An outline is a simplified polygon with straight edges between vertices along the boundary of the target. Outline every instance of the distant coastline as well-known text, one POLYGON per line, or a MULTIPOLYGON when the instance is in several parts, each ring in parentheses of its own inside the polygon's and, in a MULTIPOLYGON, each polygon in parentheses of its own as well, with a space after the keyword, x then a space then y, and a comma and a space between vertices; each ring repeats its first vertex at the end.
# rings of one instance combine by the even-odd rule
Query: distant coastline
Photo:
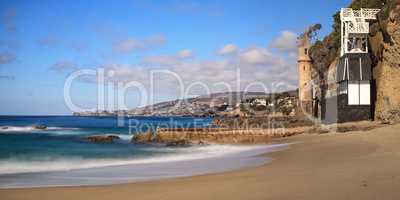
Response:
POLYGON ((114 110, 116 111, 103 110, 76 112, 73 113, 74 116, 97 116, 101 117, 106 116, 126 116, 130 117, 141 116, 155 116, 172 117, 176 116, 187 117, 203 117, 226 116, 264 116, 279 115, 283 116, 288 115, 295 115, 297 111, 297 100, 298 102, 297 90, 274 93, 250 92, 237 92, 215 93, 207 95, 203 95, 195 98, 180 99, 158 103, 129 110, 114 110))

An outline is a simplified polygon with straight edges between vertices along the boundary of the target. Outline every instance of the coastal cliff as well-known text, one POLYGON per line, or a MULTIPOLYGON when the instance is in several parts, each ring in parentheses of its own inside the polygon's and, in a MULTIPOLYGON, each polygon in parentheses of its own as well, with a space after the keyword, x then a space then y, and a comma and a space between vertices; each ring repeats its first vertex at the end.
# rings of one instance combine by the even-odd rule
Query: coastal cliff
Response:
POLYGON ((171 101, 162 102, 142 107, 135 108, 130 110, 123 110, 109 111, 103 110, 80 112, 73 113, 74 116, 94 116, 98 117, 119 116, 178 116, 201 117, 226 116, 243 116, 292 115, 296 114, 297 104, 297 91, 295 90, 272 93, 256 92, 232 92, 214 93, 191 98, 182 99, 178 99, 171 101))
POLYGON ((376 79, 376 89, 377 93, 376 96, 375 115, 377 119, 384 120, 400 120, 400 1, 396 1, 390 9, 389 15, 385 19, 384 17, 380 18, 378 22, 373 24, 371 28, 370 40, 371 54, 375 61, 375 64, 373 72, 376 79))

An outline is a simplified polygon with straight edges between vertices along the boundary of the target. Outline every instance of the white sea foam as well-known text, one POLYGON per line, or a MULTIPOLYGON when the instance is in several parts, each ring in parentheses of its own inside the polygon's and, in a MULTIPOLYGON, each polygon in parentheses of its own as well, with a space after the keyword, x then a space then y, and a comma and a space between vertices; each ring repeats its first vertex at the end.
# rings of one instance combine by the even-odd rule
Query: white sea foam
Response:
POLYGON ((75 128, 57 127, 46 127, 46 129, 38 129, 32 126, 0 126, 0 133, 22 133, 26 132, 27 133, 31 132, 35 132, 54 131, 64 131, 79 130, 79 128, 75 128))
POLYGON ((60 159, 48 161, 32 161, 6 160, 0 161, 0 174, 13 174, 20 173, 39 172, 62 171, 66 171, 80 169, 117 166, 129 165, 146 164, 165 163, 195 160, 229 156, 248 151, 256 151, 263 152, 276 150, 286 148, 287 145, 283 144, 278 144, 276 145, 244 146, 230 145, 218 145, 198 146, 187 148, 175 149, 177 148, 166 148, 162 150, 165 151, 175 152, 174 154, 142 158, 120 159, 60 159))
POLYGON ((31 131, 36 130, 36 129, 30 126, 25 127, 13 126, 0 126, 0 133, 3 132, 27 132, 31 131))
POLYGON ((76 128, 62 127, 48 127, 44 130, 80 130, 80 128, 76 128))
POLYGON ((133 136, 132 135, 124 134, 118 134, 118 137, 122 140, 127 141, 131 141, 133 136))

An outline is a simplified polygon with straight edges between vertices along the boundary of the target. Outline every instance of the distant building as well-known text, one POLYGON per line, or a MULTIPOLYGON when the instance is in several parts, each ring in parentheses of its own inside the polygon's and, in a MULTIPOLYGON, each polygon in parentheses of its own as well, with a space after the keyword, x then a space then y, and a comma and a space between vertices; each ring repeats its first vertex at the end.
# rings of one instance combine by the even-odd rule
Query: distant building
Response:
POLYGON ((254 99, 252 103, 255 105, 261 105, 266 106, 267 104, 267 103, 266 99, 262 99, 259 98, 255 99, 254 99))
POLYGON ((225 107, 227 108, 224 110, 229 112, 234 110, 235 109, 231 106, 227 106, 229 107, 225 107))

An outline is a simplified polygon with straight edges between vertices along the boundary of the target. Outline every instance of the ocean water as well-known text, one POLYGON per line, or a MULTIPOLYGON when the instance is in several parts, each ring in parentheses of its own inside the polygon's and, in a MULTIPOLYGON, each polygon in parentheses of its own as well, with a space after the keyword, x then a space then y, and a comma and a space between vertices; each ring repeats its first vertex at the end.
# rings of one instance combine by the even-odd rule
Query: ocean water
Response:
POLYGON ((228 145, 217 145, 195 146, 184 148, 165 147, 165 145, 139 144, 131 143, 132 135, 145 131, 153 131, 158 127, 205 127, 210 126, 211 118, 171 117, 139 117, 119 119, 115 117, 87 117, 65 116, 0 116, 0 188, 85 185, 97 185, 149 180, 217 172, 262 164, 269 160, 254 156, 261 153, 283 149, 287 146, 281 144, 271 145, 250 146, 228 145), (86 135, 116 134, 122 139, 112 143, 94 143, 83 140, 86 135), (45 125, 47 130, 38 130, 31 127, 35 125, 45 125))

